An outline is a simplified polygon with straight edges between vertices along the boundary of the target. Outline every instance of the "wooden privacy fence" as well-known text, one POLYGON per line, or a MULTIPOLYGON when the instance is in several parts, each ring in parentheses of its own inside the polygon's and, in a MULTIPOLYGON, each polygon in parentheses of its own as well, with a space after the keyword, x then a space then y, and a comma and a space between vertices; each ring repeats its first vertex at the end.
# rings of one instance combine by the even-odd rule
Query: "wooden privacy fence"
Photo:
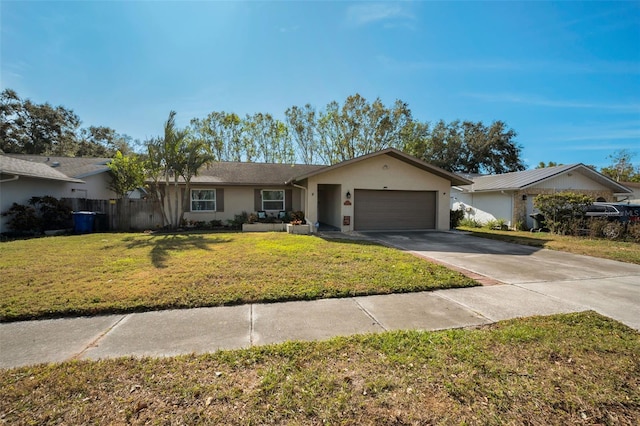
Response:
MULTIPOLYGON (((63 198, 62 201, 69 205, 74 212, 81 211, 86 211, 106 214, 106 223, 107 229, 100 229, 96 225, 97 231, 126 231, 135 230, 139 231, 156 229, 163 226, 162 214, 158 204, 155 200, 137 199, 100 200, 76 198, 63 198)), ((96 224, 100 223, 99 219, 96 224)))

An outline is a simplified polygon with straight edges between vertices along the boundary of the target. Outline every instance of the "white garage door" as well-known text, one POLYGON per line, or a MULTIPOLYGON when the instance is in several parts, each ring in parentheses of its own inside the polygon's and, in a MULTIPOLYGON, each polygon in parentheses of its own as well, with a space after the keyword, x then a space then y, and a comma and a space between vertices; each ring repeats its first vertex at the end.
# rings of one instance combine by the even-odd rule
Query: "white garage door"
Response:
POLYGON ((436 191, 405 191, 383 190, 362 190, 356 189, 353 202, 354 206, 354 230, 398 230, 421 229, 435 229, 436 191))

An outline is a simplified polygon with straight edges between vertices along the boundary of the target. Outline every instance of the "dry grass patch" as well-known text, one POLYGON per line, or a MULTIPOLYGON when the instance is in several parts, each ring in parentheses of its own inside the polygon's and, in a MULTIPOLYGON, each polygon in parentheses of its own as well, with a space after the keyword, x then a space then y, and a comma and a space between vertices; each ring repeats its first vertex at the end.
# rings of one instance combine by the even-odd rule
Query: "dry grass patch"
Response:
POLYGON ((613 241, 611 240, 559 235, 543 232, 504 231, 492 230, 481 228, 477 228, 459 227, 458 229, 470 232, 475 236, 531 246, 551 249, 555 250, 637 264, 640 264, 640 244, 631 242, 613 241))
POLYGON ((376 425, 381 424, 599 424, 636 425, 640 417, 640 335, 626 326, 590 312, 506 321, 477 329, 431 332, 403 331, 332 339, 324 342, 295 342, 235 351, 223 351, 208 355, 158 359, 127 359, 73 362, 0 371, 0 421, 9 424, 298 424, 376 425))
POLYGON ((95 234, 78 236, 54 237, 2 243, 0 263, 0 320, 4 321, 39 317, 222 305, 244 303, 296 300, 416 291, 477 285, 474 281, 460 274, 397 250, 366 242, 330 241, 315 237, 279 233, 247 234, 229 233, 225 234, 173 234, 157 235, 135 234, 95 234))

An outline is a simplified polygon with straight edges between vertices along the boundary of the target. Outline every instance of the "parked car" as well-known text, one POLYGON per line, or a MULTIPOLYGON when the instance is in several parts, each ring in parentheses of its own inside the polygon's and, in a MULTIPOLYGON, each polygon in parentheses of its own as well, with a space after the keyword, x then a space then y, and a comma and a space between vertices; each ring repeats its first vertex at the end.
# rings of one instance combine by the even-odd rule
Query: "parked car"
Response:
POLYGON ((606 218, 609 220, 619 221, 625 223, 640 223, 640 205, 634 204, 616 203, 600 202, 596 202, 586 208, 585 213, 585 217, 602 218, 606 218))

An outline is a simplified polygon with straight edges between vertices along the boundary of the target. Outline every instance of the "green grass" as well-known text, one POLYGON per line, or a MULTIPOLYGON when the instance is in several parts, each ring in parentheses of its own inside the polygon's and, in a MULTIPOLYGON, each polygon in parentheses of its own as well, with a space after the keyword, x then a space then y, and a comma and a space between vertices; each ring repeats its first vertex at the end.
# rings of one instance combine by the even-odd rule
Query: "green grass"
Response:
POLYGON ((543 232, 505 231, 491 230, 484 228, 458 227, 458 229, 470 232, 475 236, 492 239, 561 251, 631 263, 640 264, 640 244, 631 242, 614 241, 603 239, 598 239, 586 237, 579 237, 559 235, 543 232))
POLYGON ((474 281, 458 273, 397 250, 361 241, 328 241, 317 237, 293 235, 282 233, 243 234, 237 233, 203 234, 94 234, 78 236, 53 237, 0 243, 0 321, 47 317, 221 305, 405 292, 477 285, 474 281))
POLYGON ((404 331, 336 338, 321 342, 295 342, 198 356, 70 362, 0 371, 0 421, 9 424, 292 424, 304 425, 327 424, 358 425, 400 424, 529 424, 534 425, 597 424, 636 425, 640 417, 640 335, 623 325, 592 312, 506 321, 475 329, 430 332, 404 331))

